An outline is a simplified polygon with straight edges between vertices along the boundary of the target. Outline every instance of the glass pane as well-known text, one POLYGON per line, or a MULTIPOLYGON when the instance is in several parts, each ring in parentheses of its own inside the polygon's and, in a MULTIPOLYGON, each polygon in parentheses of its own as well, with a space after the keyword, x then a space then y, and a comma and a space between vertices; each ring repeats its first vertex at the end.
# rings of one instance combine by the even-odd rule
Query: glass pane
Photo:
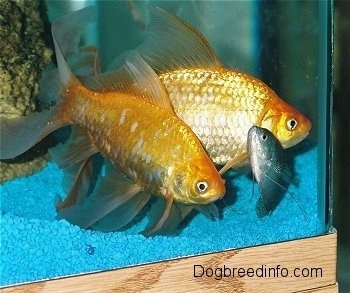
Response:
MULTIPOLYGON (((227 192, 223 199, 216 202, 221 217, 214 222, 201 213, 192 212, 180 225, 176 235, 146 238, 138 233, 144 229, 148 221, 146 216, 153 199, 134 221, 121 231, 107 233, 88 229, 82 229, 63 220, 56 221, 55 198, 66 194, 60 183, 64 173, 51 161, 43 170, 33 175, 4 183, 1 187, 1 259, 3 271, 1 285, 6 285, 94 271, 110 269, 185 256, 271 243, 325 234, 331 225, 330 161, 331 73, 332 66, 331 33, 331 1, 114 1, 89 1, 98 7, 98 24, 91 27, 84 39, 84 45, 98 45, 102 71, 106 71, 114 59, 125 51, 136 47, 148 37, 144 25, 149 22, 148 5, 156 5, 178 16, 204 35, 225 67, 243 72, 259 79, 269 86, 283 100, 306 116, 312 123, 310 134, 296 145, 281 151, 293 175, 280 193, 281 201, 274 200, 272 213, 258 215, 256 206, 259 201, 260 190, 248 167, 236 168, 225 173, 227 192)), ((79 7, 69 6, 66 1, 47 1, 51 17, 55 18, 79 7)))

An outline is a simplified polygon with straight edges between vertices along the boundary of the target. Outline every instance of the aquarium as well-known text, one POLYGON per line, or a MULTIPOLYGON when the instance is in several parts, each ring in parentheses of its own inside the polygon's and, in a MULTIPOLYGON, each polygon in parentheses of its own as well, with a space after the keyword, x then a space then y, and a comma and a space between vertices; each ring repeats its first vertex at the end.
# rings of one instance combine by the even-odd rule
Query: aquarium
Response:
MULTIPOLYGON (((94 67, 95 71, 111 72, 111 65, 117 57, 140 47, 149 37, 148 29, 154 6, 158 6, 189 24, 204 36, 225 68, 244 73, 262 81, 286 103, 306 118, 300 124, 310 121, 309 134, 285 147, 264 144, 264 152, 274 151, 283 154, 283 160, 278 158, 270 170, 270 159, 263 160, 261 168, 271 180, 254 178, 249 163, 235 165, 222 175, 225 180, 226 192, 224 197, 214 202, 218 213, 215 220, 209 210, 209 216, 196 210, 190 212, 172 233, 147 237, 140 233, 148 225, 147 215, 155 203, 154 196, 129 224, 117 231, 104 232, 97 229, 82 228, 63 219, 57 219, 56 205, 58 197, 65 198, 67 191, 61 183, 65 173, 50 158, 45 167, 30 175, 5 181, 0 187, 1 197, 1 286, 11 285, 72 275, 113 269, 182 257, 279 242, 327 234, 331 228, 332 205, 331 180, 331 116, 332 38, 331 21, 332 5, 330 1, 73 1, 47 1, 48 17, 52 21, 71 12, 90 5, 97 6, 97 22, 87 26, 80 45, 84 46, 93 45, 97 47, 100 68, 94 67), (261 213, 259 203, 264 196, 269 198, 271 206, 261 213)), ((172 44, 175 54, 184 55, 191 51, 199 67, 209 61, 185 46, 178 49, 175 40, 172 44)), ((162 49, 171 36, 162 43, 161 37, 146 46, 149 51, 162 49)), ((257 119, 252 124, 267 128, 272 125, 257 119)), ((164 65, 166 69, 178 60, 175 55, 164 65)), ((53 136, 59 141, 65 134, 58 130, 53 136)), ((295 128, 295 120, 288 120, 289 126, 295 128)), ((232 123, 245 118, 238 115, 232 123)), ((259 146, 252 143, 253 152, 259 146)), ((6 164, 16 164, 5 159, 6 164)), ((277 134, 266 133, 274 138, 277 134)), ((218 171, 224 164, 219 162, 218 171)))

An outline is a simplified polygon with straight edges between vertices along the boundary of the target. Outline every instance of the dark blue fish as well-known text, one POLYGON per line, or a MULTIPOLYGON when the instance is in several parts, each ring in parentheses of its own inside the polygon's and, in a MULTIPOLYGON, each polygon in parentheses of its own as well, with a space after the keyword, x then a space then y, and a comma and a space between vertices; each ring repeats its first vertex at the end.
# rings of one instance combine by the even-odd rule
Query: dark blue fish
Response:
POLYGON ((248 138, 247 145, 251 169, 255 179, 259 185, 260 195, 256 205, 256 211, 259 217, 261 218, 272 213, 280 202, 287 191, 287 188, 292 178, 292 172, 284 160, 283 152, 283 148, 281 144, 269 130, 256 126, 252 126, 248 132, 248 138))

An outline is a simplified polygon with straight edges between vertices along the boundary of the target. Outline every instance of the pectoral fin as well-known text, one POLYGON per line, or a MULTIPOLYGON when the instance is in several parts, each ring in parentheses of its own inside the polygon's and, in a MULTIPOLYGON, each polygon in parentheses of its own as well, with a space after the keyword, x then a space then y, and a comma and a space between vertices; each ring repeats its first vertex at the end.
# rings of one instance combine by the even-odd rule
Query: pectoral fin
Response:
POLYGON ((65 190, 67 190, 67 195, 64 201, 60 201, 56 202, 56 207, 58 210, 72 206, 80 203, 88 194, 93 176, 93 166, 92 157, 69 167, 64 170, 65 173, 62 184, 65 190))
POLYGON ((212 203, 207 205, 185 205, 177 203, 173 203, 171 206, 170 211, 166 219, 164 221, 164 215, 167 210, 168 202, 162 198, 158 198, 156 202, 152 206, 151 210, 148 216, 149 218, 149 223, 144 232, 142 232, 144 236, 149 236, 153 234, 173 234, 176 229, 189 213, 194 209, 203 214, 209 219, 214 220, 219 217, 219 213, 216 205, 212 203))
POLYGON ((152 206, 150 211, 148 215, 149 223, 145 230, 141 233, 145 236, 149 236, 154 233, 161 234, 169 234, 174 233, 174 231, 186 216, 193 210, 193 206, 189 205, 184 205, 176 203, 172 204, 169 214, 165 221, 162 222, 162 226, 155 229, 162 218, 166 209, 167 205, 167 201, 162 198, 157 198, 157 200, 152 206))
POLYGON ((245 164, 248 159, 248 154, 247 152, 243 152, 235 157, 231 160, 226 163, 219 171, 220 175, 223 175, 225 172, 231 168, 237 168, 241 167, 245 164))
POLYGON ((163 211, 160 218, 159 218, 155 221, 152 220, 152 224, 151 222, 145 230, 141 232, 145 237, 152 236, 150 235, 157 233, 155 232, 165 231, 167 230, 167 226, 165 223, 171 224, 171 219, 169 219, 169 214, 170 216, 173 206, 173 198, 172 194, 168 193, 167 192, 166 198, 165 205, 164 209, 158 209, 159 211, 163 211))

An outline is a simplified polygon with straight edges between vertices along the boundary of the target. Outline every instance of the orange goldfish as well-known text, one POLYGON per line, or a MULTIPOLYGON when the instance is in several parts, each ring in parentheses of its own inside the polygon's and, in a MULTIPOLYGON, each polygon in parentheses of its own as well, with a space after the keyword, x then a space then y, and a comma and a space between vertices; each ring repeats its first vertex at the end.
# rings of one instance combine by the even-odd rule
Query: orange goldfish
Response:
POLYGON ((150 38, 138 47, 140 54, 156 72, 168 91, 174 112, 194 131, 201 141, 209 155, 216 164, 225 165, 221 172, 247 161, 247 134, 250 127, 254 125, 268 129, 280 142, 285 149, 302 141, 308 134, 311 128, 311 122, 303 115, 284 101, 270 88, 260 80, 242 72, 226 68, 221 63, 207 40, 195 29, 177 17, 157 7, 151 8, 150 38))
POLYGON ((58 216, 84 228, 90 227, 107 231, 119 229, 131 221, 147 202, 153 193, 166 200, 164 211, 157 223, 145 233, 149 235, 162 229, 175 206, 186 214, 190 205, 208 205, 209 214, 212 207, 211 203, 224 195, 225 191, 224 183, 215 167, 192 130, 173 113, 167 93, 155 73, 137 53, 128 57, 124 65, 124 76, 117 76, 101 74, 93 77, 102 91, 88 89, 73 75, 64 58, 73 51, 79 42, 81 31, 96 18, 95 7, 88 7, 53 22, 52 29, 60 82, 60 100, 53 109, 18 119, 3 119, 1 125, 1 159, 12 158, 22 153, 51 132, 63 126, 72 125, 73 130, 69 140, 51 153, 62 167, 78 166, 73 189, 77 188, 78 181, 89 179, 90 157, 99 151, 109 163, 106 167, 104 176, 100 176, 91 195, 78 198, 72 198, 58 206, 58 216), (130 93, 126 90, 117 92, 106 92, 104 89, 112 84, 122 84, 125 80, 130 81, 140 90, 130 93))

